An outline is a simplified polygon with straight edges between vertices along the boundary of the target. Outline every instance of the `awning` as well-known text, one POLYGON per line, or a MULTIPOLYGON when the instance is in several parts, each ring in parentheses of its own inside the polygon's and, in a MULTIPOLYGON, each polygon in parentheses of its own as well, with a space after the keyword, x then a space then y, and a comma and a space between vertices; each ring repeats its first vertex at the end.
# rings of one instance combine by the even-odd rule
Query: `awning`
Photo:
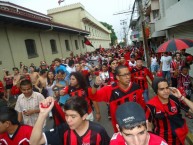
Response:
POLYGON ((164 31, 157 31, 153 32, 153 34, 151 36, 151 38, 159 37, 164 36, 166 36, 166 32, 164 31))

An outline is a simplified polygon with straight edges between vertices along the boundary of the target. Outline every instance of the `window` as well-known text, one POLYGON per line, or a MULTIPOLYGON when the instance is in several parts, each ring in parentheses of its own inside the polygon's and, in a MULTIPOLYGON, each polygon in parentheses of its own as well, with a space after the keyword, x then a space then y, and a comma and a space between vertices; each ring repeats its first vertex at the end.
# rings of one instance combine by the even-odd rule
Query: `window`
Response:
POLYGON ((31 58, 38 57, 37 51, 36 48, 35 40, 31 39, 26 39, 25 42, 27 52, 28 56, 28 58, 31 58))
POLYGON ((54 54, 58 53, 56 43, 57 42, 53 39, 51 39, 50 42, 52 53, 53 54, 54 54))
POLYGON ((69 41, 67 40, 65 40, 66 51, 70 51, 69 41))
POLYGON ((78 41, 76 39, 75 42, 75 46, 77 51, 79 49, 78 45, 78 41))
POLYGON ((84 41, 82 39, 82 48, 85 48, 84 41))
POLYGON ((151 11, 153 12, 153 19, 155 19, 159 17, 159 10, 155 10, 151 11))

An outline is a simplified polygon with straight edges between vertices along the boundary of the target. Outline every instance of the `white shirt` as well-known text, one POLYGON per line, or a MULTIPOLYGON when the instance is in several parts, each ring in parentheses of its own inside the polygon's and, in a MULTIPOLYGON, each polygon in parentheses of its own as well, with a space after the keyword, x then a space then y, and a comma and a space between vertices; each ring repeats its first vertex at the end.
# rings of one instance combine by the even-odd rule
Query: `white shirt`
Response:
POLYGON ((94 67, 95 66, 99 64, 99 57, 97 56, 92 56, 90 60, 94 63, 94 67))
POLYGON ((76 66, 72 67, 67 66, 66 68, 69 73, 74 72, 76 71, 75 67, 76 66))
POLYGON ((25 110, 30 110, 39 109, 39 104, 44 98, 45 97, 41 94, 37 92, 33 92, 31 96, 28 98, 25 97, 23 93, 20 95, 19 95, 16 103, 15 110, 19 112, 22 112, 23 120, 24 124, 27 125, 34 126, 38 117, 39 113, 36 113, 29 116, 24 115, 23 112, 25 110))
POLYGON ((133 64, 130 60, 129 62, 129 66, 132 67, 136 66, 136 60, 133 64))
POLYGON ((172 60, 172 57, 170 56, 162 56, 160 61, 162 62, 162 71, 170 71, 170 64, 172 60))
POLYGON ((151 57, 151 65, 157 65, 158 64, 157 59, 156 57, 152 58, 154 57, 151 57))

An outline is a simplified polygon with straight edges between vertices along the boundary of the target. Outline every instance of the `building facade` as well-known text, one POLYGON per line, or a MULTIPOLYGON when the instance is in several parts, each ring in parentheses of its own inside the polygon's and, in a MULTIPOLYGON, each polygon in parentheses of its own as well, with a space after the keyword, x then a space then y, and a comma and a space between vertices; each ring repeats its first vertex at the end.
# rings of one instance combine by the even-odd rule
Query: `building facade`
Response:
MULTIPOLYGON (((135 37, 136 38, 131 40, 136 41, 140 41, 141 35, 140 36, 141 30, 140 25, 142 21, 145 23, 146 35, 147 40, 148 38, 148 46, 156 51, 157 48, 164 42, 170 39, 175 38, 184 38, 193 39, 193 16, 192 12, 193 2, 192 0, 135 0, 135 5, 134 3, 135 8, 133 9, 133 13, 137 13, 139 17, 131 19, 131 29, 133 26, 133 33, 131 34, 137 34, 139 35, 131 35, 131 38, 135 37), (140 15, 140 11, 142 11, 142 15, 140 15), (142 4, 142 7, 140 7, 140 4, 142 4)), ((186 51, 193 55, 193 48, 186 49, 188 50, 186 51)), ((191 73, 189 74, 193 74, 193 69, 191 69, 191 73)))
MULTIPOLYGON (((20 62, 23 62, 23 64, 28 66, 33 62, 37 67, 40 63, 40 61, 45 61, 49 64, 51 64, 52 60, 56 58, 64 58, 69 57, 71 52, 75 54, 83 53, 89 51, 94 51, 94 49, 88 49, 84 43, 84 37, 90 35, 90 32, 81 28, 66 24, 53 21, 53 17, 19 6, 9 2, 0 1, 0 47, 0 69, 6 68, 7 70, 11 71, 13 67, 19 67, 20 62)), ((0 73, 0 77, 2 78, 3 73, 0 73)), ((100 41, 104 41, 103 39, 100 41)))
MULTIPOLYGON (((57 8, 51 9, 47 11, 49 16, 53 17, 53 21, 56 22, 63 24, 64 24, 90 32, 90 34, 88 37, 88 38, 92 43, 95 48, 99 48, 100 46, 104 48, 109 48, 109 43, 110 45, 111 41, 110 35, 111 31, 106 28, 84 9, 86 8, 81 4, 80 3, 76 3, 76 4, 69 5, 57 8)), ((93 50, 93 48, 88 46, 87 47, 88 50, 93 50)))

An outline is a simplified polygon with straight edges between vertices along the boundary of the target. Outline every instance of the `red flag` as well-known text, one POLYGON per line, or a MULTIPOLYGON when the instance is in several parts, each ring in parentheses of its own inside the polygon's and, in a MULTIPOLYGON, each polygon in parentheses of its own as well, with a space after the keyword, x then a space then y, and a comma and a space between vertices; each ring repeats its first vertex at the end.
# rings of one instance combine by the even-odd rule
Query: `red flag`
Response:
POLYGON ((60 125, 61 123, 65 122, 65 116, 63 111, 61 107, 60 105, 59 107, 59 105, 55 100, 54 105, 54 106, 52 110, 53 117, 55 125, 56 126, 60 125))
POLYGON ((61 2, 64 2, 64 0, 58 0, 58 2, 59 6, 61 2))
POLYGON ((84 43, 87 45, 94 47, 90 41, 85 37, 84 38, 84 43))

